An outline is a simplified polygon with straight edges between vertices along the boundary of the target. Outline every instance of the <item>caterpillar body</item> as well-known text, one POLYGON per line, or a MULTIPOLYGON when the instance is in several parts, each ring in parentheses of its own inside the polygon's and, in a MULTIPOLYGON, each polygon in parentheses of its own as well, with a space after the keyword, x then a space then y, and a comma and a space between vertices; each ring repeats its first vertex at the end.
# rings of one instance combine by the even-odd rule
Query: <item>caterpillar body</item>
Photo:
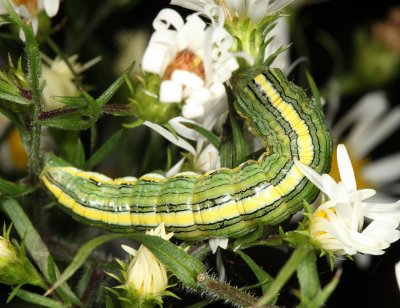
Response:
POLYGON ((139 178, 127 177, 114 180, 96 172, 87 172, 71 167, 46 166, 41 174, 41 180, 67 212, 82 221, 117 231, 145 230, 155 227, 163 222, 167 231, 173 231, 176 237, 185 240, 197 240, 216 237, 238 237, 251 231, 259 224, 275 225, 287 219, 302 207, 303 201, 312 202, 320 192, 300 171, 294 164, 295 159, 313 168, 320 173, 326 173, 330 168, 332 149, 332 139, 324 121, 324 117, 320 104, 313 99, 308 98, 303 90, 288 80, 280 70, 270 68, 250 81, 238 94, 234 106, 239 115, 244 118, 252 133, 262 137, 266 145, 266 151, 256 160, 249 160, 232 169, 222 168, 202 174, 190 173, 180 173, 169 179, 157 174, 147 174, 139 178))

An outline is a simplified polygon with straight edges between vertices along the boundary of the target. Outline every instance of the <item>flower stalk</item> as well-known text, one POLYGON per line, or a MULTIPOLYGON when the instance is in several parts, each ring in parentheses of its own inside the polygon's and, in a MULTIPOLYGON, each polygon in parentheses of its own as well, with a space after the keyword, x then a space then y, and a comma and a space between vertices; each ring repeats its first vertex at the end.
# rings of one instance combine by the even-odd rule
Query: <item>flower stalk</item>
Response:
POLYGON ((15 12, 9 0, 2 0, 8 11, 13 21, 18 24, 25 36, 26 42, 25 49, 28 61, 28 74, 33 103, 29 113, 30 115, 28 126, 28 146, 29 174, 31 178, 35 178, 41 171, 41 154, 40 150, 41 138, 41 126, 38 120, 39 115, 42 108, 41 88, 40 84, 41 72, 41 66, 39 48, 33 32, 32 25, 24 23, 24 22, 15 12))

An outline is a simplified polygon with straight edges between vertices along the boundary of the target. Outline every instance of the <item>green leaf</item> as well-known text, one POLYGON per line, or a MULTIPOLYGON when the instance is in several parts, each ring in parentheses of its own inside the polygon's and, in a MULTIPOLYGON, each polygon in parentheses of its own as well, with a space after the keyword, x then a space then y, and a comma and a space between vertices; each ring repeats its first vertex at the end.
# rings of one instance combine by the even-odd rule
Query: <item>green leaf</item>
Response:
POLYGON ((22 96, 17 95, 13 95, 2 92, 0 92, 0 99, 2 99, 11 102, 23 105, 29 105, 33 103, 33 101, 29 100, 22 96))
POLYGON ((79 298, 81 298, 85 291, 88 285, 93 269, 89 267, 85 268, 84 272, 78 282, 76 288, 74 288, 79 298))
POLYGON ((218 149, 219 149, 221 142, 219 137, 212 132, 194 123, 188 122, 179 122, 189 128, 193 129, 194 130, 203 136, 212 144, 218 149))
POLYGON ((53 299, 51 299, 41 295, 27 291, 19 289, 16 293, 16 296, 27 302, 38 305, 51 308, 65 308, 65 306, 61 303, 53 299))
POLYGON ((91 127, 97 120, 99 115, 96 115, 94 111, 88 107, 86 108, 78 108, 80 109, 72 108, 65 108, 59 109, 53 112, 42 112, 38 121, 42 125, 55 128, 67 130, 85 130, 91 127))
POLYGON ((81 168, 84 166, 85 162, 85 151, 82 143, 80 139, 81 138, 77 138, 76 147, 75 149, 74 160, 73 162, 76 167, 81 168))
POLYGON ((103 244, 111 240, 120 238, 127 235, 121 234, 110 234, 95 238, 82 245, 76 254, 71 262, 65 270, 60 276, 50 289, 44 294, 47 295, 51 293, 56 289, 63 283, 69 279, 82 265, 90 255, 94 249, 103 244))
POLYGON ((114 304, 111 298, 107 293, 105 296, 105 307, 108 308, 114 308, 114 304))
MULTIPOLYGON (((262 288, 263 294, 266 294, 273 281, 273 277, 271 276, 266 272, 257 264, 246 254, 239 250, 235 252, 243 259, 253 272, 257 278, 260 283, 262 282, 263 283, 262 288)), ((275 303, 277 299, 277 295, 274 299, 272 299, 271 303, 275 303)))
POLYGON ((84 97, 80 96, 76 97, 64 96, 54 96, 53 98, 58 101, 70 107, 85 107, 88 105, 87 101, 84 97))
POLYGON ((307 80, 310 86, 313 96, 318 104, 321 104, 321 100, 318 88, 314 80, 311 75, 307 70, 306 72, 307 80))
POLYGON ((300 285, 301 297, 312 299, 319 293, 320 289, 320 283, 319 276, 316 263, 317 259, 315 253, 309 253, 297 267, 297 275, 300 285))
POLYGON ((123 129, 121 129, 116 132, 88 159, 85 165, 85 169, 91 169, 99 163, 104 160, 107 155, 115 148, 121 138, 123 133, 123 129))
POLYGON ((124 83, 125 82, 125 78, 129 75, 134 66, 133 62, 118 79, 112 83, 109 87, 96 101, 97 105, 101 106, 105 105, 118 90, 124 83))
POLYGON ((340 268, 335 274, 333 278, 323 289, 316 297, 314 297, 313 301, 319 307, 323 306, 329 297, 335 289, 339 283, 342 271, 340 268))
MULTIPOLYGON (((47 248, 26 214, 18 203, 13 199, 8 199, 1 203, 2 208, 12 221, 15 228, 20 236, 24 241, 26 249, 34 260, 45 277, 51 282, 51 279, 48 267, 48 261, 50 256, 51 256, 47 248)), ((60 286, 63 292, 68 295, 69 301, 70 303, 79 304, 79 300, 66 284, 60 286)), ((57 268, 56 268, 57 275, 59 272, 57 268)))
POLYGON ((37 188, 35 187, 22 184, 17 184, 0 178, 0 197, 16 197, 31 193, 33 191, 37 188))
POLYGON ((247 156, 246 145, 244 139, 242 127, 239 123, 240 123, 235 115, 231 112, 230 111, 230 115, 229 115, 232 128, 233 141, 234 149, 234 166, 238 166, 238 165, 246 160, 247 156))

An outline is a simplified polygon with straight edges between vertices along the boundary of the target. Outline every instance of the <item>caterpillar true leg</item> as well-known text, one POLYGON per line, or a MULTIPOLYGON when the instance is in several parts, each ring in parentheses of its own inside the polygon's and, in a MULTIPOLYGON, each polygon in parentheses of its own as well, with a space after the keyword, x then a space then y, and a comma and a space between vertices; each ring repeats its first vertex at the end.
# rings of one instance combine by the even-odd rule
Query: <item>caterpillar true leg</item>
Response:
POLYGON ((278 224, 300 209, 304 200, 312 202, 318 194, 318 189, 306 179, 295 166, 294 159, 313 167, 318 173, 326 173, 330 168, 332 148, 331 136, 325 124, 321 106, 312 99, 307 98, 303 90, 290 82, 286 78, 278 69, 270 69, 258 75, 241 90, 234 104, 236 111, 243 117, 254 134, 263 137, 268 145, 267 151, 257 160, 250 160, 233 169, 222 168, 202 175, 190 173, 182 173, 168 179, 156 174, 147 174, 138 179, 132 177, 113 180, 98 173, 84 172, 72 167, 45 167, 41 175, 42 180, 46 186, 55 196, 61 205, 74 216, 89 223, 117 230, 141 230, 154 227, 163 221, 167 230, 174 232, 176 237, 187 240, 194 240, 219 236, 234 237, 247 233, 260 223, 271 224, 278 224))

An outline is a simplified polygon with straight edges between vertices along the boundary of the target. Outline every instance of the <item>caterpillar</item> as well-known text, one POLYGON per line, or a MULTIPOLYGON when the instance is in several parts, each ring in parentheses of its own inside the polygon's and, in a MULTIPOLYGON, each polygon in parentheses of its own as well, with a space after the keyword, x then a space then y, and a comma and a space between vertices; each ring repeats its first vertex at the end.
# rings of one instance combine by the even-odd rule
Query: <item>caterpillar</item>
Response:
POLYGON ((251 231, 259 224, 275 225, 281 223, 303 207, 303 200, 310 202, 314 201, 320 191, 295 167, 295 159, 313 168, 320 173, 327 173, 330 168, 332 152, 332 141, 330 133, 325 124, 321 105, 312 98, 308 98, 303 89, 289 81, 279 69, 270 68, 259 74, 239 91, 233 107, 244 120, 252 133, 263 138, 266 150, 257 160, 249 160, 232 169, 222 168, 202 174, 187 172, 177 174, 170 179, 157 174, 146 174, 139 178, 129 177, 111 179, 99 173, 82 171, 73 167, 61 167, 46 165, 40 176, 44 184, 68 213, 81 221, 119 232, 150 229, 163 222, 167 231, 172 231, 177 238, 190 241, 219 237, 239 237, 251 231))

